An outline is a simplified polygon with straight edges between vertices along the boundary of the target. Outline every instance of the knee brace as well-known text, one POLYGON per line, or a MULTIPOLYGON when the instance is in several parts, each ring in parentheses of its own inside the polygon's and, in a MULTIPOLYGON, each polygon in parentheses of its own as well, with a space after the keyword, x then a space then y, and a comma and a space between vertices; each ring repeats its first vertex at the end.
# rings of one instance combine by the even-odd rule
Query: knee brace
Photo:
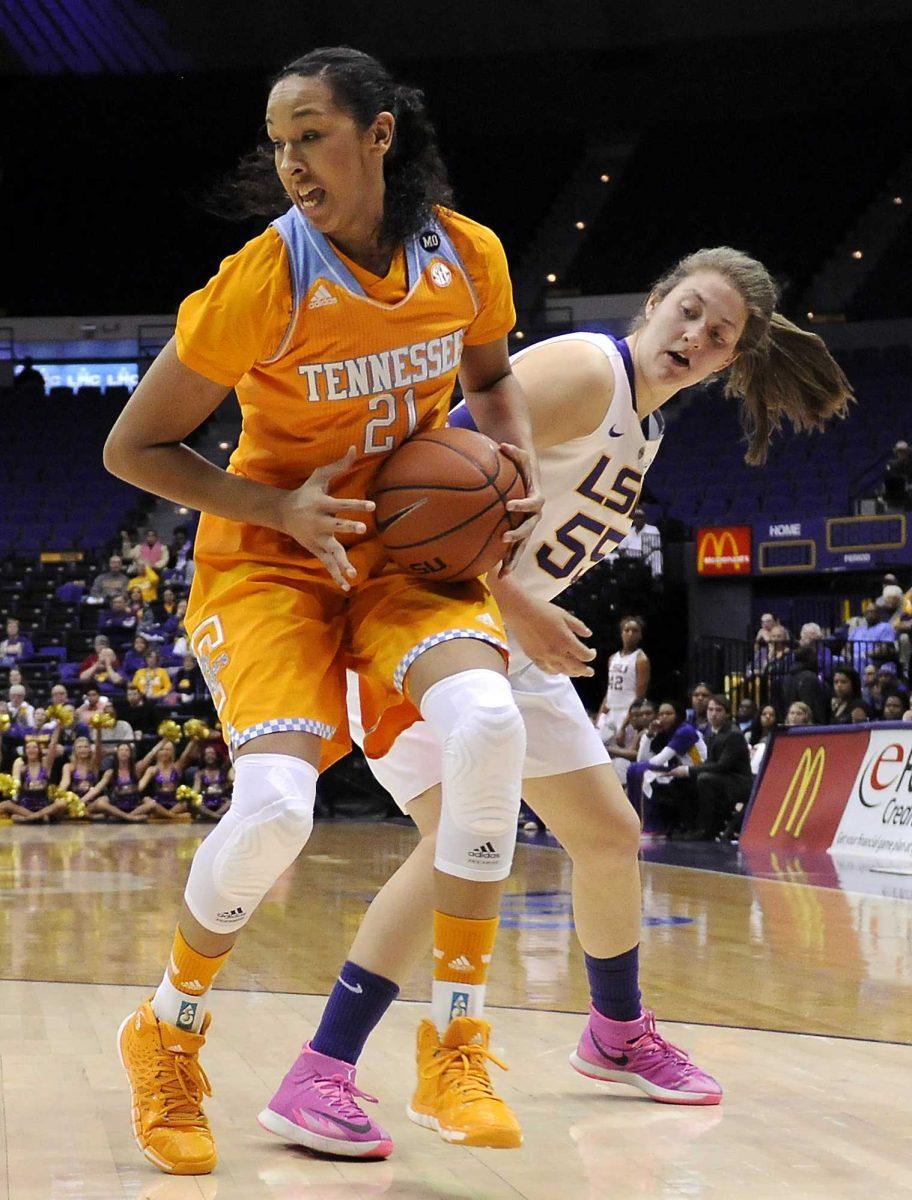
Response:
POLYGON ((508 877, 511 867, 521 795, 522 770, 526 745, 525 728, 508 681, 494 671, 478 669, 459 673, 429 688, 421 703, 422 714, 442 742, 442 808, 436 846, 435 866, 443 872, 471 880, 494 881, 508 877))
POLYGON ((235 762, 235 782, 231 808, 198 848, 193 860, 185 893, 188 908, 199 923, 214 933, 227 933, 244 925, 270 888, 297 857, 312 832, 317 772, 313 766, 289 755, 269 754, 240 755, 235 762))

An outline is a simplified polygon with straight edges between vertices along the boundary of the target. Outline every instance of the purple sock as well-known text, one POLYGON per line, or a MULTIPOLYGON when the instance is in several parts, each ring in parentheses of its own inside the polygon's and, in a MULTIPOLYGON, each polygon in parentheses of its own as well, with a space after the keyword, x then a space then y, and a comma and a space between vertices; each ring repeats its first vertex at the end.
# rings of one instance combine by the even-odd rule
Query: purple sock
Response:
POLYGON ((399 993, 399 985, 346 960, 329 997, 318 1028, 310 1044, 316 1052, 356 1065, 368 1037, 399 993))
POLYGON ((600 959, 584 954, 593 1007, 604 1016, 615 1021, 634 1021, 641 1015, 640 993, 638 983, 638 945, 628 951, 613 957, 600 959))

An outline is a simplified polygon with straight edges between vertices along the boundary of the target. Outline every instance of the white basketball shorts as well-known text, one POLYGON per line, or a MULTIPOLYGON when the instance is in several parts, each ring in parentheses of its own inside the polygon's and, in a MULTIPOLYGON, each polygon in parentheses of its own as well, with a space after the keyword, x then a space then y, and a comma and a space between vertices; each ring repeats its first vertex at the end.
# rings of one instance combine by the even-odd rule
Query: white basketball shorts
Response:
MULTIPOLYGON (((608 754, 568 676, 548 674, 536 667, 516 645, 511 643, 509 680, 526 728, 527 748, 523 778, 545 778, 611 762, 608 754)), ((381 758, 366 760, 373 774, 404 812, 413 799, 441 781, 442 748, 425 721, 419 721, 400 734, 389 752, 381 758)), ((360 746, 363 742, 356 677, 350 673, 348 683, 348 709, 352 739, 360 746)))

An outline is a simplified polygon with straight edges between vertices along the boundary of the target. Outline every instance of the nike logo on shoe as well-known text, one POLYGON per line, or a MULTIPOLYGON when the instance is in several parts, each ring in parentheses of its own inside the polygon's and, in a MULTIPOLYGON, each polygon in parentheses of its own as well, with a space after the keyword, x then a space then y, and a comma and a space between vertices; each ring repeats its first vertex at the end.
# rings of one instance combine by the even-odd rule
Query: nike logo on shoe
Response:
MULTIPOLYGON (((366 1121, 359 1123, 351 1122, 326 1112, 313 1108, 305 1110, 320 1120, 332 1123, 351 1132, 361 1134, 368 1133, 371 1128, 370 1123, 366 1121)), ((304 1114, 300 1109, 294 1115, 303 1126, 307 1123, 302 1119, 304 1114)))
POLYGON ((351 992, 355 994, 363 994, 363 988, 360 984, 354 985, 350 984, 340 976, 338 978, 338 982, 351 992))
POLYGON ((589 1035, 597 1051, 607 1060, 618 1066, 625 1066, 630 1062, 629 1058, 625 1053, 618 1056, 611 1054, 598 1040, 591 1028, 589 1028, 589 1035))

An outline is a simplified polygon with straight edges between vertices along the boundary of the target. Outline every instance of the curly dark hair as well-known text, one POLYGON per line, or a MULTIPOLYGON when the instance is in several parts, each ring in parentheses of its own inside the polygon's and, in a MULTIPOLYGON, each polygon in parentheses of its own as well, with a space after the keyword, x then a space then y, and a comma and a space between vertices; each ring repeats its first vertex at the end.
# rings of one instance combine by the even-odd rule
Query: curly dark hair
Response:
MULTIPOLYGON (((430 217, 434 207, 452 205, 452 192, 422 91, 396 82, 384 66, 368 54, 346 46, 317 48, 285 65, 270 82, 270 92, 279 81, 289 76, 317 77, 325 81, 332 91, 334 104, 348 113, 362 130, 369 128, 378 112, 391 111, 396 121, 392 144, 384 159, 385 200, 379 240, 385 245, 395 245, 417 232, 430 217)), ((224 181, 213 198, 219 215, 242 220, 256 215, 273 217, 285 209, 289 200, 277 177, 272 146, 264 143, 241 159, 233 175, 224 181)))

